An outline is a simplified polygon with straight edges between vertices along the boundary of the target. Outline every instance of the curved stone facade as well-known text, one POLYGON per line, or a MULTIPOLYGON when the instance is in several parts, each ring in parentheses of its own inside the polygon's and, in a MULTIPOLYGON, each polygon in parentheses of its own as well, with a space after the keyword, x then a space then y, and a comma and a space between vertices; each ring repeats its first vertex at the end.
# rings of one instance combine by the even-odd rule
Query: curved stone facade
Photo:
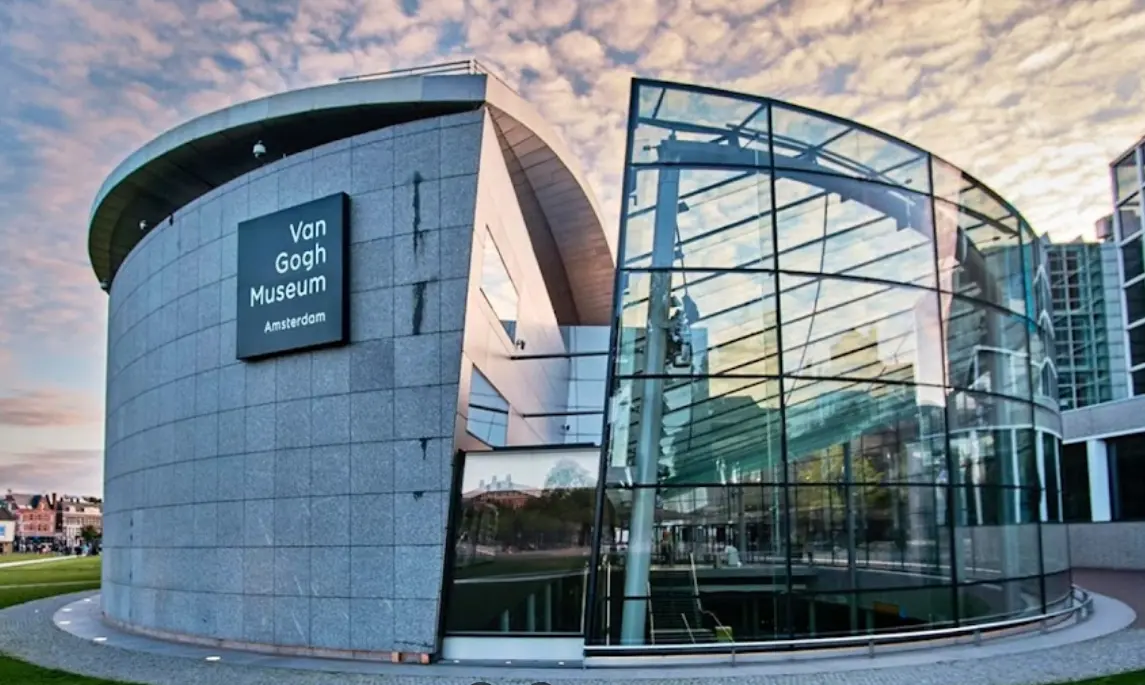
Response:
POLYGON ((204 195, 149 232, 127 257, 110 289, 108 354, 103 607, 108 617, 125 625, 208 640, 336 652, 432 651, 436 642, 449 489, 479 158, 489 118, 483 109, 381 129, 278 160, 204 195), (249 363, 235 361, 236 229, 239 222, 337 192, 350 194, 351 345, 249 363))

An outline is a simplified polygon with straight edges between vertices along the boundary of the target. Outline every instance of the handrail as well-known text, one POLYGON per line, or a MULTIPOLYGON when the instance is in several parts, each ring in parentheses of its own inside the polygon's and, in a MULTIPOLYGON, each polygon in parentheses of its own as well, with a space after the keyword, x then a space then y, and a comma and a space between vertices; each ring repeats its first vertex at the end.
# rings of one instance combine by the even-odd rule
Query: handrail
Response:
POLYGON ((586 619, 587 597, 587 592, 589 568, 589 562, 586 560, 582 577, 582 605, 580 614, 581 620, 581 629, 584 630, 588 627, 585 625, 586 619))
POLYGON ((694 556, 694 552, 689 552, 690 566, 696 600, 699 604, 699 591, 696 567, 694 556))
POLYGON ((708 615, 714 620, 717 627, 721 629, 725 627, 715 614, 711 610, 707 610, 703 607, 699 589, 695 561, 693 552, 689 552, 690 563, 694 589, 694 595, 697 608, 702 615, 708 615))
POLYGON ((516 89, 511 86, 500 76, 474 57, 469 59, 452 61, 420 66, 394 69, 339 77, 336 82, 343 82, 397 78, 420 76, 466 75, 483 75, 493 78, 511 91, 515 93, 516 89))
MULTIPOLYGON (((819 638, 745 642, 718 642, 677 645, 673 644, 656 646, 656 652, 727 654, 734 657, 737 653, 772 651, 780 649, 827 647, 867 646, 873 652, 875 645, 894 642, 920 642, 925 640, 972 635, 979 641, 983 633, 1037 623, 1047 624, 1055 619, 1077 615, 1080 620, 1086 620, 1091 613, 1093 598, 1087 591, 1075 585, 1071 587, 1070 606, 1044 614, 966 626, 902 632, 819 638)), ((585 651, 596 653, 614 652, 623 653, 650 652, 649 645, 613 645, 593 647, 585 651)))
POLYGON ((696 641, 695 636, 688 621, 685 613, 681 612, 681 617, 683 620, 690 639, 691 639, 692 644, 697 644, 696 641))
POLYGON ((646 601, 646 609, 648 613, 649 625, 649 632, 651 643, 655 645, 655 637, 654 614, 652 610, 652 597, 650 581, 646 582, 646 591, 648 599, 646 601))
MULTIPOLYGON (((605 573, 605 595, 608 599, 608 603, 605 606, 605 628, 606 644, 610 644, 611 628, 611 600, 612 581, 611 570, 611 554, 604 555, 605 573)), ((594 613, 597 608, 594 607, 594 613)))

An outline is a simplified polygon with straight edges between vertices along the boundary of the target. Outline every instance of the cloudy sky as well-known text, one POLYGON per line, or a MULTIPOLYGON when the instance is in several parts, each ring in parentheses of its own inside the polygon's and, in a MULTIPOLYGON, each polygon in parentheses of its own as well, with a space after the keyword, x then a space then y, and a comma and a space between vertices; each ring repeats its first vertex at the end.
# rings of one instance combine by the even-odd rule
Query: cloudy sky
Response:
POLYGON ((126 0, 1 0, 0 5, 0 454, 0 488, 99 492, 106 300, 86 262, 86 218, 101 179, 129 152, 164 130, 190 117, 249 98, 358 73, 477 56, 515 86, 561 130, 589 172, 609 216, 617 216, 613 193, 622 158, 622 118, 632 74, 711 84, 783 98, 862 121, 906 138, 969 170, 1016 203, 1038 231, 1065 238, 1088 233, 1109 204, 1108 161, 1144 134, 1145 0, 584 0, 126 0))

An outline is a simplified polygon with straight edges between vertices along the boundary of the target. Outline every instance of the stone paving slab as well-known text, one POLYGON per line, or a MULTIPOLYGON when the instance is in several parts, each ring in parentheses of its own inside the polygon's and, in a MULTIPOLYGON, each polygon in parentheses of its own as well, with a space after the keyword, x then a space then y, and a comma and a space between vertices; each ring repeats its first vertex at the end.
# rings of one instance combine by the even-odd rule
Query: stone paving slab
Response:
POLYGON ((1072 572, 1073 582, 1082 587, 1116 598, 1130 606, 1137 613, 1137 618, 1132 628, 1145 628, 1145 571, 1073 568, 1072 572))
MULTIPOLYGON (((389 671, 384 673, 340 673, 245 666, 127 650, 78 638, 56 627, 52 620, 57 611, 78 600, 95 596, 91 593, 75 593, 23 604, 0 611, 0 650, 40 665, 92 676, 158 685, 359 685, 383 683, 397 685, 426 685, 430 681, 447 685, 471 685, 482 681, 497 685, 529 685, 540 681, 574 685, 592 685, 637 680, 641 683, 675 685, 730 682, 787 685, 1026 685, 1068 681, 1145 668, 1145 630, 1131 629, 1073 644, 1012 655, 905 666, 825 670, 825 663, 813 667, 823 671, 769 675, 758 666, 639 669, 644 677, 637 676, 633 669, 521 670, 445 665, 394 667, 387 664, 374 664, 389 671)), ((274 657, 262 657, 253 663, 283 663, 274 657)), ((1005 648, 1001 641, 992 647, 1005 648)))

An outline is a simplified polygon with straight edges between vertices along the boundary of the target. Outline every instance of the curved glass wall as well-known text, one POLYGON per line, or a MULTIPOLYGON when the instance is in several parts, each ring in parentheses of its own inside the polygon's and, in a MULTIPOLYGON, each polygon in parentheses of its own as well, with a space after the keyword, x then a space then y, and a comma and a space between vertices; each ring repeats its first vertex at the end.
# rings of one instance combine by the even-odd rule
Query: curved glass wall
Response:
POLYGON ((1058 500, 1048 501, 1043 481, 1058 482, 1059 420, 1046 282, 1039 240, 1015 209, 971 177, 927 152, 858 124, 777 101, 653 81, 635 81, 630 117, 607 423, 595 527, 598 536, 588 591, 587 641, 592 645, 748 642, 964 625, 1044 612, 1070 593, 1068 553, 1058 500))

